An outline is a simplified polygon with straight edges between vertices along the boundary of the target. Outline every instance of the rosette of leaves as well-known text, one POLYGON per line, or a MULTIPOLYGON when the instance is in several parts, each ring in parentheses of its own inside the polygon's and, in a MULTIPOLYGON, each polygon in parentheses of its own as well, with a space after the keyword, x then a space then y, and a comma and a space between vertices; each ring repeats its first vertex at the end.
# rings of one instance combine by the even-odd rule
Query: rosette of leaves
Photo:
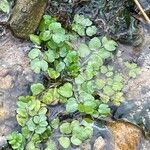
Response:
POLYGON ((136 63, 132 63, 126 62, 125 63, 126 68, 127 66, 128 72, 129 77, 133 78, 137 78, 135 77, 141 73, 141 69, 136 63))
POLYGON ((96 26, 92 25, 92 21, 91 21, 87 18, 86 18, 82 15, 76 14, 74 17, 73 23, 72 26, 72 30, 73 30, 79 34, 81 36, 86 36, 84 35, 92 36, 96 34, 97 30, 96 26))
POLYGON ((29 130, 29 131, 34 132, 37 134, 41 134, 45 132, 48 125, 47 118, 44 114, 40 114, 35 116, 34 117, 29 119, 26 124, 29 130))
POLYGON ((26 123, 30 118, 31 117, 35 116, 37 114, 43 114, 45 115, 47 111, 47 110, 44 104, 43 104, 38 100, 34 97, 32 96, 21 96, 20 95, 19 100, 17 103, 18 106, 17 111, 17 120, 19 124, 19 125, 24 126, 26 125, 26 123))
POLYGON ((111 101, 112 99, 113 104, 117 105, 121 103, 123 100, 123 94, 122 92, 121 92, 124 86, 124 79, 122 75, 123 74, 116 73, 115 74, 112 66, 102 66, 101 68, 101 72, 100 77, 102 73, 104 76, 100 78, 97 77, 95 81, 96 85, 96 88, 99 93, 99 95, 103 103, 108 103, 110 99, 111 101), (122 93, 122 94, 119 95, 121 96, 116 96, 119 94, 117 93, 122 93), (99 92, 100 91, 102 92, 99 92))
POLYGON ((57 19, 50 17, 52 16, 45 15, 43 18, 43 19, 40 24, 39 28, 40 32, 39 36, 40 40, 46 42, 50 40, 53 40, 56 44, 60 44, 60 43, 65 41, 66 40, 66 36, 65 31, 62 27, 60 23, 55 20, 57 19))
POLYGON ((48 105, 59 102, 63 103, 67 101, 67 99, 71 97, 73 94, 73 88, 71 83, 68 82, 58 88, 51 88, 47 90, 49 91, 44 92, 42 98, 42 102, 48 105))
POLYGON ((61 124, 59 128, 60 128, 60 132, 62 135, 58 140, 60 144, 63 148, 67 148, 69 147, 71 143, 76 146, 78 146, 84 142, 86 140, 91 138, 93 134, 93 128, 89 126, 81 125, 79 121, 75 120, 74 119, 71 123, 67 122, 61 124))
POLYGON ((48 67, 48 63, 43 59, 43 55, 41 51, 39 51, 41 50, 37 48, 33 48, 33 50, 32 48, 28 55, 31 60, 31 69, 36 73, 40 73, 40 71, 47 71, 48 67))
POLYGON ((8 142, 14 150, 23 150, 24 148, 24 143, 25 145, 24 141, 25 142, 24 138, 21 133, 15 132, 13 132, 7 136, 7 138, 8 142))

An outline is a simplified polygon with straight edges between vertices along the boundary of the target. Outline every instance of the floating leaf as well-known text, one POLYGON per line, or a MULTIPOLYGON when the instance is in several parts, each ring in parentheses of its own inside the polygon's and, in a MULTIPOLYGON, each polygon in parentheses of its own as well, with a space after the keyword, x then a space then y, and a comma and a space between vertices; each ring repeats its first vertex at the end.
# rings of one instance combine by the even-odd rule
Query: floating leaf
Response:
POLYGON ((33 95, 37 95, 41 93, 45 88, 43 85, 44 84, 38 83, 34 84, 31 85, 31 90, 33 95))
POLYGON ((103 89, 104 94, 109 95, 107 96, 112 96, 114 94, 114 90, 110 87, 112 86, 105 86, 103 89))
POLYGON ((58 92, 63 96, 68 98, 72 96, 73 94, 73 92, 72 89, 73 91, 72 87, 73 89, 72 84, 68 83, 65 83, 64 85, 59 88, 58 92))
POLYGON ((105 116, 109 115, 110 113, 110 109, 107 104, 101 104, 99 107, 98 112, 99 110, 100 115, 105 116))
POLYGON ((64 62, 60 62, 60 63, 56 65, 56 71, 58 72, 62 72, 60 71, 64 70, 65 66, 65 63, 64 62))
POLYGON ((74 136, 72 136, 71 139, 71 143, 77 146, 79 146, 82 142, 82 141, 74 136))
POLYGON ((60 137, 58 140, 61 146, 66 149, 70 146, 70 139, 67 137, 60 137))
POLYGON ((49 77, 53 79, 57 79, 60 75, 60 73, 56 71, 52 68, 48 68, 48 73, 49 77))
POLYGON ((71 128, 70 123, 66 122, 67 123, 63 123, 60 127, 60 132, 63 134, 70 134, 71 132, 71 128))
POLYGON ((113 51, 117 49, 116 48, 118 45, 115 41, 111 40, 110 41, 107 37, 103 37, 102 40, 103 45, 105 49, 109 51, 113 51))
POLYGON ((30 59, 34 59, 38 57, 41 53, 41 51, 39 49, 35 48, 33 50, 32 48, 30 52, 29 52, 28 56, 30 59))
POLYGON ((59 126, 60 121, 58 117, 52 120, 50 125, 51 125, 52 128, 57 129, 59 126))
POLYGON ((96 34, 97 30, 96 26, 91 26, 86 29, 86 33, 88 36, 92 36, 96 34))
POLYGON ((67 101, 66 106, 66 111, 71 113, 77 111, 78 107, 78 103, 77 103, 75 98, 71 98, 67 101))
POLYGON ((48 67, 48 63, 46 61, 38 59, 38 58, 35 59, 31 61, 31 66, 32 70, 36 73, 40 73, 41 69, 43 71, 47 71, 48 67))
POLYGON ((89 55, 90 54, 90 50, 88 46, 85 44, 80 44, 79 49, 79 56, 81 57, 85 57, 89 55))
POLYGON ((89 48, 92 50, 96 50, 100 48, 101 47, 101 43, 99 39, 100 38, 95 37, 91 39, 89 43, 89 48))

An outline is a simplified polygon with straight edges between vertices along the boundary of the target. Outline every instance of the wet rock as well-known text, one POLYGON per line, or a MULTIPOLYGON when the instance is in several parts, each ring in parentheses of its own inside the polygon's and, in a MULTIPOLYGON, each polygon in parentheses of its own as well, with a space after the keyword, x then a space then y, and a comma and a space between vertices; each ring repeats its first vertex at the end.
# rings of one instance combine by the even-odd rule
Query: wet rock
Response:
MULTIPOLYGON (((128 120, 128 121, 140 126, 141 127, 145 130, 149 136, 150 134, 150 88, 150 63, 150 56, 149 52, 150 42, 149 38, 150 36, 150 32, 145 32, 145 42, 137 49, 132 49, 129 54, 128 52, 129 48, 125 53, 125 50, 124 50, 122 58, 123 58, 123 62, 128 60, 127 59, 126 57, 128 56, 129 61, 137 62, 141 67, 142 73, 134 79, 130 79, 126 85, 125 96, 126 101, 122 104, 119 107, 116 112, 114 116, 117 119, 121 119, 128 120), (138 54, 139 55, 133 55, 135 54, 135 50, 138 54), (125 54, 126 52, 126 56, 125 58, 125 54)), ((119 63, 121 65, 122 65, 120 61, 119 63)))
POLYGON ((98 137, 95 141, 94 145, 94 149, 92 150, 104 150, 105 144, 106 144, 104 139, 100 136, 101 137, 98 137))
POLYGON ((6 35, 1 38, 0 39, 0 91, 0 148, 5 145, 5 139, 6 135, 7 135, 13 131, 18 129, 18 124, 16 120, 16 111, 17 105, 16 105, 18 97, 21 95, 25 95, 29 94, 29 85, 34 81, 39 80, 39 75, 35 75, 30 69, 29 60, 27 56, 27 53, 30 48, 31 44, 28 42, 23 42, 15 38, 11 35, 10 31, 7 31, 6 35))
POLYGON ((7 141, 5 137, 0 137, 0 148, 5 146, 6 144, 7 146, 7 141))
POLYGON ((2 78, 0 78, 0 88, 4 89, 8 89, 12 87, 12 82, 13 80, 11 76, 9 75, 6 76, 2 78))
POLYGON ((133 125, 129 123, 125 122, 121 122, 117 121, 118 122, 112 122, 108 124, 108 127, 112 133, 113 140, 114 144, 114 149, 117 150, 137 150, 141 139, 142 133, 140 129, 133 125))
POLYGON ((83 143, 77 148, 74 150, 92 150, 92 148, 89 140, 88 140, 83 143))
POLYGON ((9 22, 10 24, 11 29, 12 29, 14 34, 18 37, 23 38, 28 38, 30 34, 34 32, 38 26, 39 23, 45 10, 47 2, 47 0, 17 0, 15 5, 12 11, 12 14, 9 22))

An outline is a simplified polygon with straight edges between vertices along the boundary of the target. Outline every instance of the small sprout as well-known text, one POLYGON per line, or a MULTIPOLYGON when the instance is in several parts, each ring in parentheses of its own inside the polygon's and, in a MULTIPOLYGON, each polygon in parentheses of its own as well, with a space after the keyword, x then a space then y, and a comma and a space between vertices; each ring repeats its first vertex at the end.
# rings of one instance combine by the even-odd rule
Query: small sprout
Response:
POLYGON ((100 114, 100 115, 105 117, 110 114, 111 111, 107 104, 101 104, 100 106, 99 104, 99 109, 98 110, 100 114))
POLYGON ((102 39, 102 43, 105 49, 109 51, 115 51, 118 45, 115 41, 108 39, 107 37, 103 37, 102 39))
POLYGON ((139 68, 137 64, 133 63, 126 62, 125 64, 126 68, 127 66, 128 72, 129 77, 133 78, 137 78, 135 77, 141 73, 141 69, 140 66, 139 68))

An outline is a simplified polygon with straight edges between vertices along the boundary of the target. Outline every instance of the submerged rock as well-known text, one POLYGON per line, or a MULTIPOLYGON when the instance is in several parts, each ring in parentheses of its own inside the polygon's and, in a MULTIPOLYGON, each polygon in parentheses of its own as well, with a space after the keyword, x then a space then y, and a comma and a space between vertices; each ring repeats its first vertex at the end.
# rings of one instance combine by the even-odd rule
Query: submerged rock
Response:
POLYGON ((40 21, 45 10, 47 2, 47 0, 17 0, 14 7, 12 11, 12 14, 9 23, 11 28, 13 32, 17 37, 24 38, 28 38, 30 34, 34 32, 37 28, 40 21))
MULTIPOLYGON (((129 53, 129 49, 127 46, 125 50, 125 46, 122 52, 123 53, 121 57, 122 59, 122 63, 126 61, 132 62, 136 62, 140 65, 142 73, 139 75, 134 79, 129 79, 129 81, 127 83, 125 91, 125 99, 126 99, 124 103, 120 105, 114 115, 115 118, 118 119, 126 120, 135 124, 141 127, 148 136, 150 136, 150 66, 150 55, 149 51, 150 43, 149 36, 150 38, 150 32, 146 32, 145 30, 145 41, 141 47, 138 47, 138 49, 132 50, 129 53), (138 55, 135 54, 139 53, 138 54, 138 55)), ((120 61, 119 63, 120 67, 122 65, 120 61)))
POLYGON ((114 149, 117 150, 137 150, 141 139, 142 134, 141 130, 137 127, 129 123, 125 122, 121 122, 117 121, 118 122, 112 122, 108 124, 108 127, 112 133, 113 141, 114 145, 114 149))
POLYGON ((104 148, 106 144, 104 139, 100 136, 101 137, 98 137, 95 141, 94 146, 94 150, 104 150, 104 148))

